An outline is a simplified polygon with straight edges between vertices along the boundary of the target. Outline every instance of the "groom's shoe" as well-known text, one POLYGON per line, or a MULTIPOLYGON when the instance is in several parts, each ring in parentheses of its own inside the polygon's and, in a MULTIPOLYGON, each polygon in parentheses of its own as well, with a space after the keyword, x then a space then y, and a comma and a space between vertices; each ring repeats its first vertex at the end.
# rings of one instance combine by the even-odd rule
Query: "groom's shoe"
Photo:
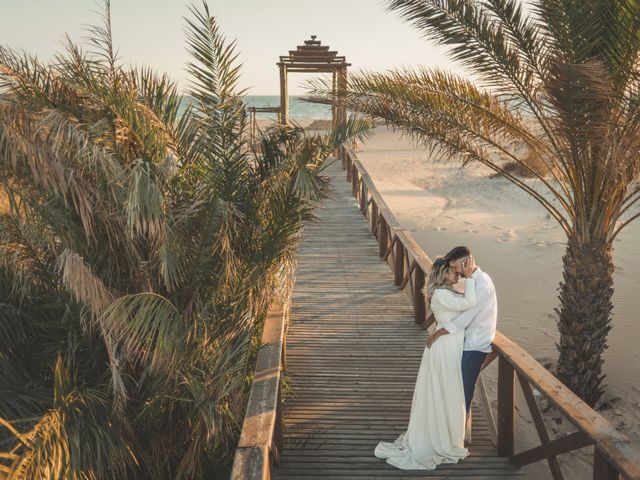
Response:
POLYGON ((472 415, 470 411, 467 415, 465 424, 465 428, 464 445, 467 446, 471 444, 472 440, 472 415))

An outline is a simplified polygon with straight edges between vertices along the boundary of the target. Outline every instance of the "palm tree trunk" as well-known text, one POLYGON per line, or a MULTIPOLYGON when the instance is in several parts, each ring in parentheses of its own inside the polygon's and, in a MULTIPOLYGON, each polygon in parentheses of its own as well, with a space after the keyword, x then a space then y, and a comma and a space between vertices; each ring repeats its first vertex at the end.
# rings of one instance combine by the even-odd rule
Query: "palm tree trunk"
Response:
POLYGON ((563 262, 563 280, 560 285, 560 306, 556 311, 559 316, 558 327, 560 332, 558 372, 559 379, 591 406, 595 405, 604 391, 602 368, 604 351, 607 347, 607 336, 611 326, 613 283, 613 273, 612 248, 609 242, 601 241, 581 242, 577 235, 570 236, 563 262))

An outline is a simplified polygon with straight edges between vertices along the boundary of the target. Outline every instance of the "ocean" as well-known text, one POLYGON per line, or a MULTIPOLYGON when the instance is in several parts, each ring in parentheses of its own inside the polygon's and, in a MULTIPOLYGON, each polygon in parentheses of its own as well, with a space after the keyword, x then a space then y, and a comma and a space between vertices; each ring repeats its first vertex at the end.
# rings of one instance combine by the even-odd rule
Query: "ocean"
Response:
MULTIPOLYGON (((311 118, 316 119, 331 119, 331 110, 330 106, 310 103, 302 100, 303 96, 289 96, 289 117, 293 119, 311 118)), ((245 102, 248 106, 261 107, 278 107, 280 104, 280 96, 276 95, 272 96, 255 96, 249 95, 245 97, 245 102)), ((268 113, 256 113, 257 118, 275 118, 276 114, 268 113)))
MULTIPOLYGON (((289 96, 289 117, 292 119, 331 119, 331 106, 325 105, 315 104, 303 101, 301 96, 289 96)), ((253 95, 248 95, 243 98, 247 106, 262 107, 278 107, 280 104, 280 97, 277 95, 263 95, 259 96, 253 95)), ((257 119, 275 119, 278 114, 272 113, 256 113, 257 119)), ((182 101, 188 100, 189 97, 185 96, 182 101)))

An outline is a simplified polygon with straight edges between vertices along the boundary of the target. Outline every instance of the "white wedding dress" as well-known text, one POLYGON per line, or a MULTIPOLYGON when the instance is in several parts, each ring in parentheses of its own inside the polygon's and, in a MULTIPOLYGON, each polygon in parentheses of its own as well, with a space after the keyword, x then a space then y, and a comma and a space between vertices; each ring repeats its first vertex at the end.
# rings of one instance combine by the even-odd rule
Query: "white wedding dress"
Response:
MULTIPOLYGON (((425 348, 419 370, 414 392, 408 429, 392 443, 380 442, 375 449, 375 456, 400 469, 407 470, 433 470, 441 463, 456 463, 468 456, 469 452, 464 446, 465 417, 466 417, 461 365, 464 337, 464 331, 441 336, 430 348, 425 348)), ((462 311, 469 309, 476 305, 475 280, 468 278, 465 282, 465 296, 444 288, 435 290, 431 300, 431 307, 439 327, 456 316, 462 311)))

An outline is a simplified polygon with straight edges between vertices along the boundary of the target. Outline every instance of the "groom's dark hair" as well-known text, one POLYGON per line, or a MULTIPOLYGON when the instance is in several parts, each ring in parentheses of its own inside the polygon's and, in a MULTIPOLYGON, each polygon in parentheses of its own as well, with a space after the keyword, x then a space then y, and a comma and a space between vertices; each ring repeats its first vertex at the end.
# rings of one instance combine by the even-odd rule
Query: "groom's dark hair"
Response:
POLYGON ((457 260, 470 256, 471 253, 468 247, 464 246, 457 246, 450 250, 445 256, 448 262, 456 261, 457 260))

